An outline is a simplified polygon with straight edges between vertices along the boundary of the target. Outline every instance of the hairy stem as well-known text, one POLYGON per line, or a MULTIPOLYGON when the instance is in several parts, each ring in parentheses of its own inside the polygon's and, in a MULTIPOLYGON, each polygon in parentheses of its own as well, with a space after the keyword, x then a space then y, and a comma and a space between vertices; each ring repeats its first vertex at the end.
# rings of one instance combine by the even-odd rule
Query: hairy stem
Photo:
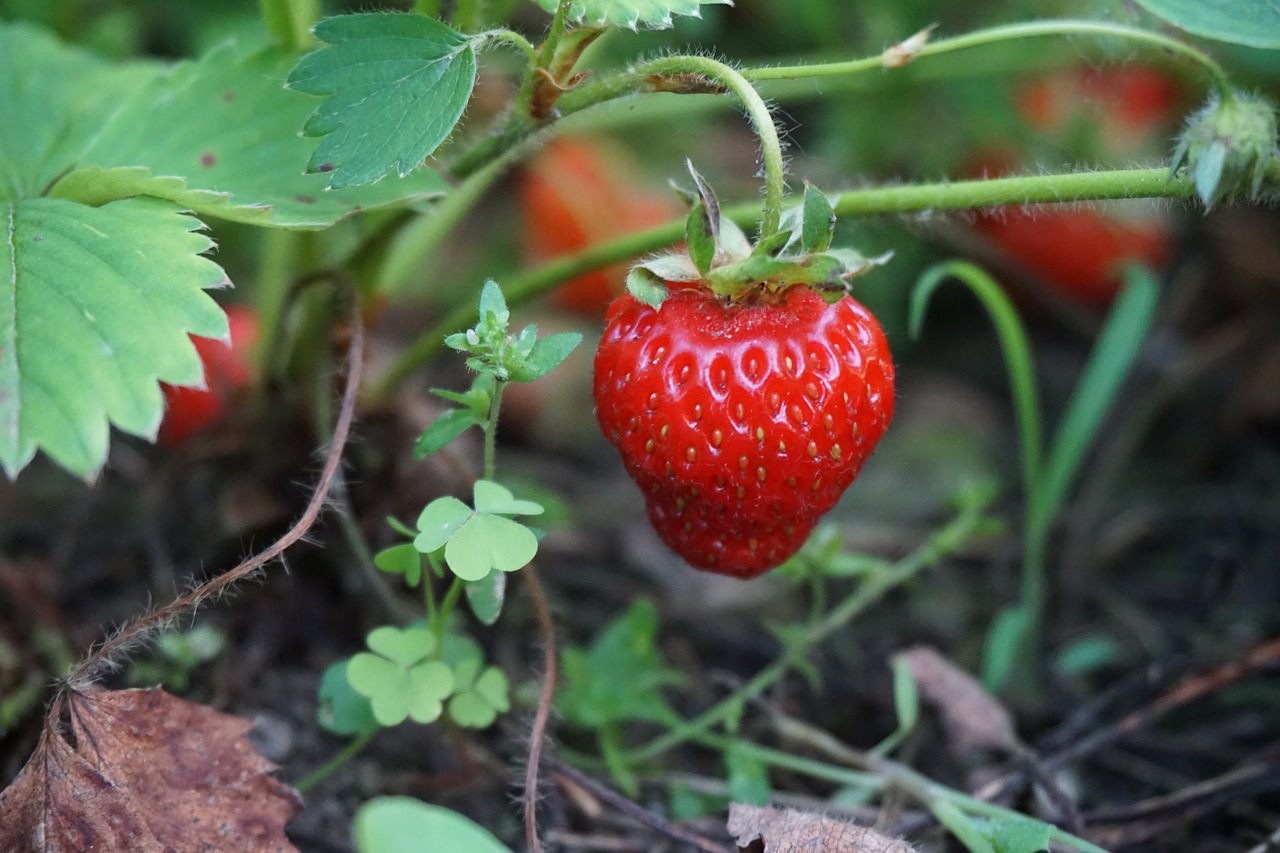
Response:
MULTIPOLYGON (((1062 19, 1003 25, 927 43, 916 54, 912 61, 934 56, 1010 41, 1047 36, 1088 36, 1123 39, 1173 53, 1198 64, 1208 73, 1220 94, 1229 95, 1231 87, 1227 72, 1206 53, 1186 43, 1151 30, 1099 21, 1062 19)), ((844 62, 743 69, 743 76, 751 81, 845 76, 884 70, 882 56, 878 56, 844 62)))

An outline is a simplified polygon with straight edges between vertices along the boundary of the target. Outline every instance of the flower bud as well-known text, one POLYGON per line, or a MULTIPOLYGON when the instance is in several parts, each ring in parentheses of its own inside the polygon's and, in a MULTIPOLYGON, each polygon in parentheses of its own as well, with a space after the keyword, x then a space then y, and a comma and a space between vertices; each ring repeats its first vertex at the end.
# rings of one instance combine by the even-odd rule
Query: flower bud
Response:
POLYGON ((1277 124, 1274 106, 1262 97, 1231 91, 1224 96, 1214 95, 1205 106, 1190 117, 1173 156, 1172 171, 1185 165, 1200 197, 1209 208, 1225 198, 1244 192, 1251 198, 1258 196, 1270 158, 1277 154, 1277 124))

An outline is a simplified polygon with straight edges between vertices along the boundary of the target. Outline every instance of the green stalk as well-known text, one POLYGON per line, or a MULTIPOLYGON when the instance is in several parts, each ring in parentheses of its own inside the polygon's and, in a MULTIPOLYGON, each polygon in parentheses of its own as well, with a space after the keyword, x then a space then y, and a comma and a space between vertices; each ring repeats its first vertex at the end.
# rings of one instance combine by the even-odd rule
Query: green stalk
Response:
MULTIPOLYGON (((1218 93, 1225 97, 1230 95, 1231 85, 1226 71, 1206 53, 1186 43, 1152 31, 1108 22, 1064 19, 1039 21, 998 26, 954 37, 926 43, 911 61, 999 43, 1035 37, 1080 35, 1117 38, 1149 46, 1178 55, 1198 64, 1209 74, 1218 93)), ((743 76, 751 81, 842 76, 885 70, 882 57, 878 55, 858 60, 809 65, 769 67, 743 70, 743 76)))
POLYGON ((318 0, 259 0, 260 16, 266 29, 285 52, 301 52, 311 49, 314 45, 314 39, 311 33, 311 27, 319 19, 321 12, 318 0))
POLYGON ((515 99, 511 123, 514 127, 508 129, 524 134, 531 132, 535 125, 529 114, 533 96, 534 83, 538 69, 547 69, 553 60, 560 40, 566 29, 572 4, 572 0, 561 0, 557 7, 540 50, 530 61, 530 66, 526 71, 515 99))
POLYGON ((366 746, 370 743, 380 729, 370 732, 362 733, 353 739, 336 755, 327 763, 298 782, 293 786, 300 792, 305 792, 334 773, 353 758, 366 746))
MULTIPOLYGON (((833 207, 838 217, 882 215, 1003 205, 1131 198, 1187 198, 1195 196, 1194 182, 1180 175, 1170 177, 1166 167, 1093 172, 1040 175, 851 190, 833 196, 833 207)), ((507 281, 503 289, 509 305, 516 306, 577 275, 669 246, 683 239, 685 223, 682 219, 596 245, 585 251, 546 263, 507 281)), ((403 348, 388 371, 370 385, 368 401, 376 403, 388 400, 403 381, 440 351, 446 334, 465 328, 475 314, 473 305, 460 305, 403 348)), ((754 202, 722 207, 722 214, 746 227, 757 217, 758 206, 754 202)), ((1272 171, 1280 184, 1280 160, 1274 160, 1272 171)))

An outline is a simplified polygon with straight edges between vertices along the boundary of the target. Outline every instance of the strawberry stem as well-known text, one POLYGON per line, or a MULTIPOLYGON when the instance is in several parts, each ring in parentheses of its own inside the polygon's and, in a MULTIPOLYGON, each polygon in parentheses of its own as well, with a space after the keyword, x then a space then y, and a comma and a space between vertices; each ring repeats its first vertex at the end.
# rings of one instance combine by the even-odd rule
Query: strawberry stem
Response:
MULTIPOLYGON (((1030 22, 997 26, 927 43, 914 54, 912 60, 1010 41, 1049 36, 1090 36, 1121 39, 1151 46, 1180 56, 1198 64, 1208 73, 1216 90, 1224 97, 1230 97, 1231 87, 1229 78, 1224 68, 1207 54, 1189 44, 1150 30, 1098 21, 1063 19, 1030 22)), ((882 55, 857 60, 807 65, 777 66, 742 70, 742 76, 751 81, 842 76, 883 71, 885 66, 882 55)))

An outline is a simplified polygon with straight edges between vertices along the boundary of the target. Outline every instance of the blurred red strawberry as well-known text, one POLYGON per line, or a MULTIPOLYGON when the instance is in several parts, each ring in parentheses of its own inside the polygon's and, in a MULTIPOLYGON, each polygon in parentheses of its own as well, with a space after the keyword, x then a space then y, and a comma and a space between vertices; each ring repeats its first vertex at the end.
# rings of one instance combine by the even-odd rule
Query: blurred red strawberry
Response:
POLYGON ((1098 209, 1075 209, 1052 205, 1039 205, 981 214, 977 221, 978 228, 989 237, 1009 260, 1051 285, 1061 294, 1084 304, 1104 305, 1114 297, 1121 285, 1123 265, 1132 261, 1159 268, 1170 255, 1171 241, 1164 218, 1123 219, 1098 209))
MULTIPOLYGON (((682 213, 674 199, 636 188, 633 166, 622 151, 586 138, 561 137, 549 143, 528 165, 522 175, 519 187, 527 255, 531 262, 544 262, 667 221, 682 213)), ((552 295, 553 302, 566 310, 601 317, 610 301, 622 291, 628 265, 620 264, 592 271, 562 284, 552 295)))
POLYGON ((1183 98, 1178 82, 1160 70, 1140 65, 1125 65, 1103 68, 1079 68, 1033 79, 1021 85, 1014 96, 1018 112, 1031 128, 1045 134, 1063 136, 1082 126, 1094 126, 1104 154, 1134 154, 1153 147, 1163 151, 1179 119, 1183 98))
POLYGON ((219 420, 224 415, 227 404, 237 393, 251 384, 253 380, 250 353, 259 332, 255 315, 246 307, 234 305, 226 309, 231 339, 229 344, 220 340, 192 335, 192 340, 204 366, 205 388, 161 384, 167 410, 158 435, 159 443, 169 446, 181 444, 219 420))

